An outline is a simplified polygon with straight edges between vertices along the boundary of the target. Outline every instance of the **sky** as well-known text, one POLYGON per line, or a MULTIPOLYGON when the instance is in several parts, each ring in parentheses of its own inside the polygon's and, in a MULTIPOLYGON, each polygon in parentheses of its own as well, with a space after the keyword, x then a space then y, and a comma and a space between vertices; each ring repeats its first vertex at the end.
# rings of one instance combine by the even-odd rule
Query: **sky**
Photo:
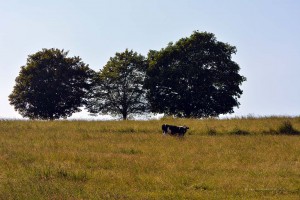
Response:
MULTIPOLYGON (((94 70, 99 71, 116 52, 123 52, 126 48, 131 49, 146 56, 149 50, 159 50, 165 47, 170 42, 175 42, 184 37, 189 37, 195 30, 214 33, 218 40, 237 47, 237 52, 232 58, 241 67, 240 74, 246 77, 247 81, 242 84, 243 94, 239 100, 240 105, 231 116, 266 116, 277 115, 300 116, 300 91, 299 86, 300 64, 300 0, 154 0, 40 0, 0 0, 0 118, 13 119, 22 118, 9 103, 8 96, 12 91, 21 66, 25 65, 28 56, 46 48, 57 48, 69 51, 69 56, 78 56, 94 70)), ((83 119, 91 117, 85 112, 73 114, 71 119, 78 118, 83 119)))

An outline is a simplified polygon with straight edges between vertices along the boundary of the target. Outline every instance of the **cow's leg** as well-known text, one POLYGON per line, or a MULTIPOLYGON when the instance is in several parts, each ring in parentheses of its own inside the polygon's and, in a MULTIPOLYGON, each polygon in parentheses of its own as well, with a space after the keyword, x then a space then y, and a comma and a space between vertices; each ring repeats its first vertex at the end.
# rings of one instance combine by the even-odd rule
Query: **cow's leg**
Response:
POLYGON ((162 126, 162 134, 165 135, 166 133, 166 125, 164 123, 162 126))
POLYGON ((163 131, 163 135, 168 135, 172 134, 172 131, 170 127, 166 124, 164 124, 162 129, 163 131))
POLYGON ((171 134, 173 134, 171 129, 170 128, 169 126, 167 129, 167 134, 173 135, 171 134))

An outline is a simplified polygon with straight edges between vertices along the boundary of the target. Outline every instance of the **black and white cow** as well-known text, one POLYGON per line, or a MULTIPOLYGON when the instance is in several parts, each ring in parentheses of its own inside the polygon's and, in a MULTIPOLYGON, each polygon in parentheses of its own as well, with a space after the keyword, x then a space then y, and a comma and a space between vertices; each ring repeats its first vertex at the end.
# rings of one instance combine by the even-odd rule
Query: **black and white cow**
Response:
POLYGON ((188 129, 190 128, 184 125, 185 126, 177 126, 165 124, 163 124, 162 127, 163 135, 169 134, 172 135, 184 136, 187 130, 188 129))

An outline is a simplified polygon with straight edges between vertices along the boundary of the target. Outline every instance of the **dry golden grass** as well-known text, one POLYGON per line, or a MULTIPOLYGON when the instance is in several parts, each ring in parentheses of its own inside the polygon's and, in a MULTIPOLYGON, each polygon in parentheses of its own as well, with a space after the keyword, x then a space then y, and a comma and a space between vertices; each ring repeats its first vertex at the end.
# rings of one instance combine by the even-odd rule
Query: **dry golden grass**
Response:
POLYGON ((289 121, 296 130, 300 130, 300 118, 280 118, 274 117, 257 119, 251 118, 224 120, 209 119, 205 120, 171 119, 164 119, 156 121, 111 121, 107 122, 65 121, 44 122, 40 121, 0 121, 0 199, 300 199, 300 137, 296 135, 279 134, 279 128, 285 121, 289 121), (162 123, 191 126, 184 139, 169 136, 165 137, 161 135, 161 127, 162 123))

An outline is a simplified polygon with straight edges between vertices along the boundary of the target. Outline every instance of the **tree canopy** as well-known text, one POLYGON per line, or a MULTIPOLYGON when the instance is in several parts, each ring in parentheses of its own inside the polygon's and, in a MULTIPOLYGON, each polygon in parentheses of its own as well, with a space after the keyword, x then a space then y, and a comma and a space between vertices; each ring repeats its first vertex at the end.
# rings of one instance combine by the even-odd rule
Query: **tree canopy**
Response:
POLYGON ((149 65, 145 82, 145 86, 148 90, 147 96, 153 112, 164 113, 170 115, 175 115, 181 117, 200 117, 217 116, 221 114, 232 113, 234 108, 239 106, 238 98, 242 95, 242 91, 239 86, 247 79, 239 74, 240 66, 232 60, 232 54, 236 54, 236 47, 230 45, 217 40, 213 33, 195 31, 190 37, 183 38, 174 44, 170 42, 167 47, 157 51, 151 50, 148 54, 148 59, 149 65))
POLYGON ((84 98, 90 87, 92 77, 94 72, 78 57, 67 57, 68 53, 67 51, 56 49, 42 49, 42 50, 34 54, 28 56, 27 62, 25 66, 22 66, 18 76, 15 81, 16 83, 11 94, 9 96, 10 104, 14 106, 15 110, 19 112, 23 117, 27 117, 33 119, 53 120, 70 116, 75 112, 80 111, 80 107, 86 103, 84 98))
POLYGON ((127 119, 130 114, 139 114, 147 111, 147 107, 146 95, 143 89, 145 73, 147 66, 146 59, 141 55, 127 49, 124 52, 115 54, 115 56, 111 58, 100 72, 95 80, 95 84, 90 93, 87 108, 91 113, 121 115, 124 120, 127 119))

